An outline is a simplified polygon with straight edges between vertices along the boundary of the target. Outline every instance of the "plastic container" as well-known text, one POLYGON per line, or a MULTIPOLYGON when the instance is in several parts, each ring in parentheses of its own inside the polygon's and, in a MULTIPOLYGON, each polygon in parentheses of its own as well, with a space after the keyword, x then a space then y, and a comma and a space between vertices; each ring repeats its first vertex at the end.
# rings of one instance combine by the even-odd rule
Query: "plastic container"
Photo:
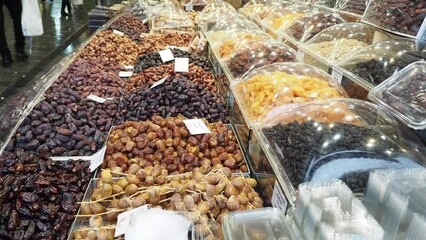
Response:
POLYGON ((282 212, 275 208, 263 208, 259 209, 233 212, 226 215, 222 224, 225 240, 247 240, 262 239, 266 240, 281 239, 293 239, 291 236, 289 227, 282 212))
POLYGON ((262 40, 258 41, 252 41, 240 46, 236 52, 225 62, 234 81, 250 70, 256 68, 266 65, 278 62, 294 62, 298 60, 295 51, 286 45, 270 40, 262 40))
POLYGON ((267 40, 272 38, 265 33, 260 31, 246 30, 235 30, 229 32, 226 37, 213 46, 211 47, 217 51, 219 57, 226 59, 236 51, 238 47, 243 46, 249 42, 252 41, 267 40))
POLYGON ((334 8, 336 4, 337 0, 307 0, 306 3, 312 4, 316 5, 330 8, 334 8))
POLYGON ((337 98, 346 96, 345 91, 341 88, 336 80, 326 73, 314 67, 301 63, 275 63, 254 69, 243 76, 240 81, 232 86, 232 90, 239 106, 248 121, 246 121, 249 126, 253 126, 255 122, 261 121, 262 115, 267 115, 266 111, 272 110, 276 107, 280 107, 285 105, 312 101, 331 98, 337 98))
POLYGON ((337 0, 335 8, 341 11, 350 13, 358 15, 363 15, 365 11, 367 6, 368 0, 337 0))
POLYGON ((330 99, 274 109, 263 118, 262 123, 254 127, 254 131, 271 164, 284 191, 291 200, 294 195, 295 191, 299 184, 307 181, 318 182, 333 179, 340 179, 346 183, 354 193, 362 193, 367 182, 369 171, 376 169, 399 168, 411 168, 423 166, 426 161, 426 149, 413 132, 403 125, 385 109, 369 102, 352 99, 330 99))
POLYGON ((308 14, 302 17, 297 19, 293 24, 284 31, 285 34, 292 37, 297 41, 299 41, 303 43, 309 40, 317 34, 326 29, 332 26, 346 22, 339 15, 334 13, 320 12, 316 12, 314 13, 308 14))
POLYGON ((251 0, 241 8, 238 11, 242 14, 247 17, 251 17, 256 10, 257 9, 266 6, 266 3, 270 1, 271 0, 251 0))
POLYGON ((181 9, 174 6, 165 6, 160 9, 157 13, 152 16, 151 29, 151 34, 177 33, 195 33, 194 25, 191 19, 188 14, 181 9))
POLYGON ((226 37, 229 32, 235 30, 246 30, 259 31, 260 29, 252 22, 247 19, 241 15, 227 15, 226 17, 222 16, 216 24, 209 30, 208 30, 206 34, 209 39, 209 42, 215 43, 226 37))
POLYGON ((350 79, 354 79, 360 84, 364 84, 368 88, 372 88, 384 81, 406 66, 413 62, 426 59, 426 51, 420 52, 416 51, 414 41, 407 39, 403 39, 401 40, 390 40, 379 42, 363 49, 339 64, 339 65, 350 79))
POLYGON ((426 129, 426 61, 412 63, 411 64, 372 90, 369 94, 369 99, 387 108, 409 127, 420 130, 426 129))
POLYGON ((305 6, 295 5, 293 5, 282 9, 278 8, 272 11, 271 12, 264 20, 264 22, 267 26, 272 27, 272 29, 278 30, 278 29, 282 30, 286 29, 290 26, 298 19, 304 16, 304 15, 313 11, 313 9, 305 6))
POLYGON ((196 19, 196 21, 198 25, 203 32, 206 32, 212 29, 216 24, 218 22, 226 16, 226 18, 230 18, 230 17, 234 18, 238 18, 240 17, 238 13, 237 13, 235 9, 225 8, 226 7, 222 8, 215 8, 211 11, 203 15, 204 14, 199 14, 196 19))
POLYGON ((277 9, 282 9, 284 8, 292 5, 292 3, 284 1, 268 1, 266 4, 260 7, 256 8, 254 13, 253 14, 255 19, 260 21, 264 19, 273 11, 277 9))
MULTIPOLYGON (((334 65, 344 60, 354 53, 358 52, 362 49, 372 44, 376 30, 362 23, 343 23, 328 28, 319 33, 303 46, 312 52, 318 57, 329 63, 328 65, 334 65)), ((309 64, 316 65, 315 62, 310 62, 306 55, 304 61, 309 64)))
POLYGON ((425 18, 426 8, 424 0, 403 0, 399 1, 391 0, 371 0, 368 5, 362 20, 365 21, 392 32, 412 37, 416 36, 425 18))

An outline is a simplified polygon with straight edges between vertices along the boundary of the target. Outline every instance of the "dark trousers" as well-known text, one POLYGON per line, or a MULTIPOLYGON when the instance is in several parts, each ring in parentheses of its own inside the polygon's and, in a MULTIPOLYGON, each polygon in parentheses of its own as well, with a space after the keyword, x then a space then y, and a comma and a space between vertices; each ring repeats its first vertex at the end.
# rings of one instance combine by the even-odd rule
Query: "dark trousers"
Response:
POLYGON ((4 21, 3 6, 4 5, 6 6, 13 20, 14 29, 15 37, 15 47, 20 50, 23 50, 25 43, 25 38, 23 35, 21 23, 22 5, 20 0, 0 0, 0 52, 2 56, 10 53, 7 44, 5 33, 4 21))
POLYGON ((71 11, 71 7, 70 2, 69 0, 62 0, 62 4, 61 11, 64 12, 65 12, 65 8, 66 6, 69 14, 71 11))

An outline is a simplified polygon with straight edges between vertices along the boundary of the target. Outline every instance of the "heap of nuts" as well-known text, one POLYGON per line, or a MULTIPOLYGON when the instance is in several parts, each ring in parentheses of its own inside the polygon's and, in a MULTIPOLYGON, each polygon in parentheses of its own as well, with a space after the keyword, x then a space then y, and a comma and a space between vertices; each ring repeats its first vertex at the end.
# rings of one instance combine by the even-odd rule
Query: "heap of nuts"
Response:
POLYGON ((191 135, 183 122, 184 118, 181 116, 174 118, 164 118, 157 116, 153 116, 152 121, 134 122, 126 122, 115 127, 110 134, 104 159, 103 168, 110 168, 115 171, 124 172, 133 171, 137 166, 144 167, 159 165, 168 171, 172 174, 188 172, 198 167, 207 171, 213 166, 221 164, 229 168, 233 171, 237 171, 248 172, 247 167, 233 131, 221 122, 211 123, 204 121, 211 132, 210 134, 191 135))
POLYGON ((157 34, 145 36, 141 41, 140 39, 139 45, 141 49, 140 55, 159 51, 164 49, 169 46, 184 47, 188 47, 191 43, 194 36, 191 34, 185 33, 181 34, 175 33, 170 33, 168 34, 157 34))
POLYGON ((120 107, 120 118, 117 123, 122 123, 125 121, 145 121, 156 115, 163 117, 174 117, 180 115, 190 118, 204 118, 210 122, 214 122, 221 121, 226 123, 229 122, 227 114, 226 104, 222 97, 218 94, 206 89, 204 85, 194 83, 184 77, 173 76, 168 78, 160 85, 148 90, 142 89, 136 89, 123 97, 120 107))
POLYGON ((64 71, 52 85, 48 91, 61 91, 65 88, 69 88, 75 91, 83 97, 87 97, 90 94, 105 98, 121 97, 123 90, 124 80, 118 76, 121 67, 106 67, 95 61, 77 60, 66 69, 64 71))
MULTIPOLYGON (((154 52, 152 53, 146 54, 139 57, 136 64, 134 68, 134 72, 137 73, 142 71, 151 67, 157 67, 166 64, 168 64, 163 62, 158 52, 154 52)), ((193 54, 187 52, 176 48, 172 48, 171 51, 174 57, 184 58, 188 58, 189 59, 189 63, 192 63, 202 68, 206 71, 210 71, 211 69, 211 65, 209 61, 206 57, 193 54)))
POLYGON ((110 25, 109 29, 113 30, 117 30, 127 35, 134 41, 139 40, 142 33, 147 33, 149 32, 149 28, 147 22, 145 25, 142 21, 135 17, 131 14, 125 14, 116 20, 110 25))
POLYGON ((35 106, 17 130, 5 149, 12 152, 16 149, 21 149, 28 151, 36 152, 43 156, 84 156, 91 155, 98 151, 104 144, 118 109, 118 101, 108 101, 103 104, 88 100, 83 100, 78 94, 67 88, 65 88, 60 92, 45 93, 45 99, 36 104, 35 106))
POLYGON ((90 162, 86 161, 53 161, 47 158, 41 158, 33 154, 21 151, 13 154, 4 153, 0 158, 0 214, 0 239, 56 239, 63 240, 67 239, 69 229, 73 221, 78 209, 77 202, 83 201, 83 196, 91 176, 89 169, 90 162))
POLYGON ((182 76, 193 82, 204 86, 208 89, 213 92, 217 92, 217 87, 216 87, 214 78, 212 73, 205 71, 201 68, 196 65, 191 63, 189 66, 189 71, 186 73, 174 72, 174 64, 163 65, 161 66, 149 68, 138 74, 134 74, 126 84, 126 90, 130 91, 141 88, 148 89, 153 83, 162 79, 165 77, 172 76, 180 77, 182 76))
POLYGON ((110 30, 106 30, 97 34, 92 40, 82 51, 79 56, 79 58, 91 61, 100 61, 103 65, 116 66, 114 65, 127 66, 134 65, 135 61, 139 55, 143 52, 141 47, 132 41, 129 37, 125 35, 121 35, 114 33, 110 30))
POLYGON ((254 188, 257 184, 255 179, 238 176, 233 176, 230 169, 222 166, 217 166, 207 173, 198 168, 191 173, 166 177, 164 183, 154 186, 145 186, 145 173, 142 168, 135 174, 128 174, 124 177, 117 179, 110 170, 103 170, 90 197, 90 201, 82 203, 79 217, 88 218, 89 226, 76 230, 73 234, 74 239, 96 239, 113 239, 115 224, 118 214, 146 204, 151 204, 151 207, 159 207, 166 210, 185 212, 185 216, 195 224, 197 233, 207 239, 223 239, 221 224, 226 213, 234 211, 254 209, 263 207, 263 202, 254 188), (216 225, 210 225, 213 221, 216 225), (105 238, 99 238, 100 234, 105 238))

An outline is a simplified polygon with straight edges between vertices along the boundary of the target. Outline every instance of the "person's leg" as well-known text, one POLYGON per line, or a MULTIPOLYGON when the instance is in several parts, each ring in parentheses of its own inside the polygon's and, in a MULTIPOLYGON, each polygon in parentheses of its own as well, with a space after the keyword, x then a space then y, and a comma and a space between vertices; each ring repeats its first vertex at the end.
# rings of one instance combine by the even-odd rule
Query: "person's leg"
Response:
POLYGON ((5 33, 4 23, 3 6, 3 2, 4 1, 0 0, 0 51, 2 58, 2 62, 3 66, 8 66, 12 64, 12 61, 9 49, 8 48, 5 33))
POLYGON ((68 14, 71 14, 71 7, 70 0, 66 0, 67 10, 68 10, 68 14))
POLYGON ((5 0, 5 2, 4 2, 10 13, 11 17, 13 21, 15 37, 15 43, 16 55, 19 61, 20 60, 25 60, 29 56, 25 53, 24 49, 25 45, 25 38, 23 35, 21 21, 22 10, 22 6, 21 1, 9 0, 5 0))
POLYGON ((66 3, 66 0, 62 0, 61 5, 61 15, 65 16, 69 15, 65 12, 66 3))

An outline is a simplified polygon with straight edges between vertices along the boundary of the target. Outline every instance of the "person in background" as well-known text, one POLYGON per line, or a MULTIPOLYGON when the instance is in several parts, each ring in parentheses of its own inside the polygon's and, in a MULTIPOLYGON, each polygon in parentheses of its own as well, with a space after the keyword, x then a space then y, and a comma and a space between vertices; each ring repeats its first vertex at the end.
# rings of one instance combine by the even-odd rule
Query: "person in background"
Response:
POLYGON ((61 15, 63 16, 67 16, 71 14, 71 8, 70 1, 68 0, 62 0, 61 15), (65 7, 67 7, 68 12, 65 12, 65 7))
POLYGON ((2 65, 5 67, 10 66, 13 62, 10 51, 7 44, 5 32, 3 9, 4 4, 7 8, 13 21, 14 30, 15 38, 15 43, 16 57, 18 61, 24 61, 29 56, 24 52, 25 42, 25 38, 23 35, 21 23, 22 5, 21 0, 0 0, 0 51, 2 58, 2 65))

